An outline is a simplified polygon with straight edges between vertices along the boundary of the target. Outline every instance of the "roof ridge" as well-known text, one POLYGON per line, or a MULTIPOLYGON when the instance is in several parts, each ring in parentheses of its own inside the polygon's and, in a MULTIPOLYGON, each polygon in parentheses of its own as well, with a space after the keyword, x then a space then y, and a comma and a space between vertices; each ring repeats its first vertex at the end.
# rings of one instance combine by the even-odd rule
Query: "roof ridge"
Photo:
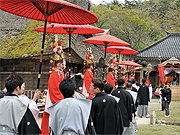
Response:
POLYGON ((138 55, 139 54, 144 51, 154 46, 158 43, 164 40, 170 36, 172 34, 169 34, 159 40, 148 46, 138 51, 138 55))
POLYGON ((148 46, 138 51, 138 55, 139 54, 144 51, 154 46, 158 43, 161 42, 167 38, 174 35, 180 35, 180 33, 173 33, 167 32, 167 35, 159 40, 148 46))

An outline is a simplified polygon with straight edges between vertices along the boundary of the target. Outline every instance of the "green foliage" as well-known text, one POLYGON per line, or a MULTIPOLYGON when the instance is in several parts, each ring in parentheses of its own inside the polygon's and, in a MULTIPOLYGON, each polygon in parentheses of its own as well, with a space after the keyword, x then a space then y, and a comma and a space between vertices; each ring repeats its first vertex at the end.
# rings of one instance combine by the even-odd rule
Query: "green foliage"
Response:
POLYGON ((171 32, 178 32, 180 31, 179 22, 180 18, 179 17, 179 12, 180 0, 151 0, 140 2, 136 0, 132 1, 128 0, 125 0, 124 4, 120 3, 116 0, 114 0, 110 3, 104 4, 102 4, 98 6, 92 6, 91 11, 97 15, 99 19, 94 25, 100 28, 105 29, 110 29, 110 34, 115 36, 131 44, 132 47, 138 50, 143 48, 151 44, 167 35, 166 31, 171 32))
POLYGON ((180 0, 177 0, 175 3, 177 9, 179 9, 180 7, 180 0))
MULTIPOLYGON (((34 31, 35 28, 38 27, 45 25, 43 24, 45 23, 41 21, 31 20, 29 24, 23 31, 19 32, 17 36, 13 38, 10 37, 10 35, 5 38, 1 41, 1 44, 3 44, 3 47, 1 47, 1 52, 0 57, 3 58, 15 58, 31 56, 39 56, 41 53, 42 43, 43 33, 34 31)), ((55 35, 46 33, 46 36, 44 46, 44 53, 45 53, 48 46, 50 46, 50 42, 53 37, 54 39, 54 36, 55 35)), ((60 36, 58 37, 62 39, 62 44, 63 45, 67 44, 67 42, 63 41, 66 39, 60 36)))
POLYGON ((179 22, 180 18, 180 14, 179 16, 180 10, 180 9, 178 9, 176 10, 171 11, 167 14, 166 14, 163 20, 163 25, 166 31, 171 32, 177 32, 178 31, 179 33, 180 29, 180 20, 179 22))
POLYGON ((150 26, 149 22, 150 18, 148 16, 147 12, 143 12, 132 9, 122 8, 124 7, 119 6, 115 6, 113 10, 107 8, 107 7, 100 5, 102 6, 93 7, 92 11, 97 15, 99 19, 97 23, 96 21, 96 26, 102 28, 110 28, 111 30, 111 35, 113 35, 125 41, 130 43, 132 46, 134 48, 138 50, 139 48, 140 43, 143 42, 144 39, 143 39, 150 31, 150 26))
POLYGON ((108 28, 105 26, 109 24, 108 23, 111 18, 113 14, 113 11, 102 5, 95 7, 91 7, 91 12, 92 12, 97 15, 98 19, 98 21, 93 25, 100 28, 108 28))

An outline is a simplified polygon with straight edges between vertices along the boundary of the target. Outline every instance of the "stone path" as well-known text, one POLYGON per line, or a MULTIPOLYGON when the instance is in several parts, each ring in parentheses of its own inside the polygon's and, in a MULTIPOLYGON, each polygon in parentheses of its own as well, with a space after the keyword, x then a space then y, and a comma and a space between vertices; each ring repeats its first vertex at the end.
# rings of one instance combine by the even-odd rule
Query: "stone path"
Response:
POLYGON ((136 120, 137 125, 144 124, 150 124, 150 118, 141 118, 137 117, 136 120))

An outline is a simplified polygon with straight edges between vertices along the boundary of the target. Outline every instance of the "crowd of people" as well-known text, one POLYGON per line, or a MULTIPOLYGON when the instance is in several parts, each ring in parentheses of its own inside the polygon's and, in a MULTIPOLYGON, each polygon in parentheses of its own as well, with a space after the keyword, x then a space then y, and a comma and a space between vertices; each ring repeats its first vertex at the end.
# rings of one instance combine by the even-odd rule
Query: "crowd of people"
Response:
MULTIPOLYGON (((137 115, 140 118, 144 117, 148 118, 148 102, 150 102, 151 96, 149 88, 146 84, 146 80, 142 78, 142 84, 138 83, 132 78, 127 79, 120 77, 115 80, 112 73, 112 69, 109 69, 106 82, 103 80, 95 77, 93 70, 93 62, 87 63, 86 70, 82 87, 81 93, 75 91, 77 89, 75 80, 65 77, 62 71, 62 63, 60 60, 56 62, 56 66, 52 72, 48 82, 48 89, 44 92, 44 96, 46 99, 45 107, 42 120, 41 129, 38 126, 36 121, 38 116, 38 109, 35 101, 39 98, 39 92, 35 93, 32 102, 23 94, 25 87, 24 79, 18 75, 11 75, 6 78, 5 83, 6 89, 7 91, 4 97, 0 99, 0 114, 1 118, 0 123, 0 134, 40 134, 45 135, 49 134, 54 135, 81 135, 85 134, 90 135, 103 134, 114 135, 112 134, 123 135, 132 135, 136 134, 136 127, 137 129, 136 119, 137 115)), ((168 85, 166 88, 162 86, 162 101, 166 101, 162 105, 162 110, 166 109, 166 116, 169 117, 169 106, 171 99, 171 91, 168 85)))

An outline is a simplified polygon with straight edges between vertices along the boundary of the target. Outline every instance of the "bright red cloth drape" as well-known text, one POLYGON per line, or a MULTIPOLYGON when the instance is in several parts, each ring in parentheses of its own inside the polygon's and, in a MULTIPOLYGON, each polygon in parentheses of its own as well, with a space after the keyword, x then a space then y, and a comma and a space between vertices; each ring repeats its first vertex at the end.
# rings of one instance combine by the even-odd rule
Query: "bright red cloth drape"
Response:
POLYGON ((60 90, 59 89, 59 85, 61 82, 61 81, 65 79, 63 75, 60 71, 52 71, 50 78, 49 76, 48 87, 49 91, 50 99, 52 103, 55 103, 63 99, 64 99, 64 98, 60 90))
MULTIPOLYGON (((53 70, 49 78, 48 85, 48 89, 50 101, 53 103, 55 103, 63 99, 64 99, 64 97, 59 89, 59 85, 64 78, 63 74, 59 71, 54 70, 54 72, 53 70)), ((49 114, 45 112, 45 111, 44 109, 43 115, 41 127, 42 134, 40 135, 48 135, 49 133, 49 114)), ((46 105, 45 106, 46 108, 46 105)))
POLYGON ((113 91, 115 88, 115 83, 116 81, 110 72, 109 74, 108 72, 107 77, 106 79, 107 83, 111 83, 113 87, 113 91))
POLYGON ((91 93, 90 88, 92 82, 92 78, 94 78, 92 71, 88 70, 87 69, 84 75, 84 80, 82 90, 81 92, 82 94, 83 95, 87 98, 89 99, 94 97, 95 95, 91 93))
POLYGON ((149 86, 150 84, 150 80, 149 82, 148 76, 145 83, 145 84, 149 86))
POLYGON ((164 70, 164 66, 160 66, 159 68, 158 66, 158 70, 157 73, 158 71, 161 79, 162 85, 166 84, 165 83, 165 79, 164 70))

